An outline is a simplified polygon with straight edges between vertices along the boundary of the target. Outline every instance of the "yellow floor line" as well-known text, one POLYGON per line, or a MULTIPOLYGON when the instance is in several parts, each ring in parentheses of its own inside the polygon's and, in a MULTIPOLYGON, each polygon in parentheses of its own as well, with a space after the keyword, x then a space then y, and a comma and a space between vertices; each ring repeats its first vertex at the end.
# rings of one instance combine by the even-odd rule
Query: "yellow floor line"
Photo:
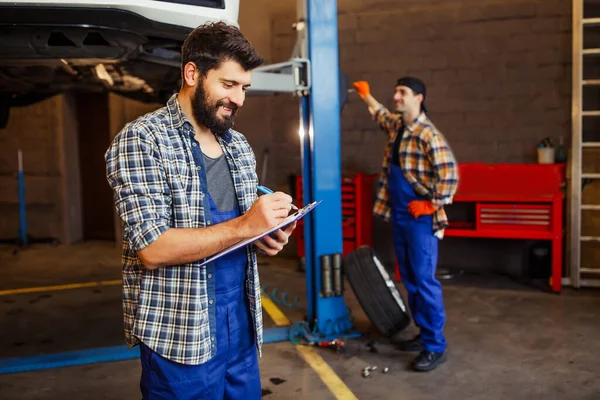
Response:
MULTIPOLYGON (((358 399, 318 353, 316 353, 312 348, 300 345, 295 346, 307 363, 319 376, 323 382, 337 399, 353 400, 358 399)), ((59 285, 14 289, 4 290, 0 290, 0 296, 50 291, 55 291, 104 286, 121 285, 123 280, 111 280, 109 281, 104 281, 59 285)), ((265 296, 261 296, 262 304, 265 310, 277 326, 290 326, 291 322, 274 303, 271 299, 265 296)))
MULTIPOLYGON (((337 399, 352 400, 358 400, 358 399, 319 354, 309 347, 300 345, 296 345, 297 349, 307 363, 318 375, 323 382, 337 399)), ((288 326, 292 324, 289 320, 273 302, 271 299, 265 296, 261 296, 262 304, 264 309, 277 326, 288 326)))
POLYGON ((60 285, 37 287, 14 289, 4 290, 0 290, 0 296, 18 294, 52 291, 68 290, 73 289, 94 287, 103 286, 107 286, 118 285, 122 284, 122 280, 112 280, 108 281, 90 282, 83 283, 79 283, 60 285))
POLYGON ((296 345, 298 350, 307 362, 319 376, 324 383, 334 395, 338 399, 353 400, 358 399, 325 361, 321 356, 314 352, 312 348, 300 345, 296 345))
POLYGON ((291 322, 281 311, 274 303, 270 298, 265 296, 261 296, 262 305, 265 310, 277 326, 290 326, 291 322))

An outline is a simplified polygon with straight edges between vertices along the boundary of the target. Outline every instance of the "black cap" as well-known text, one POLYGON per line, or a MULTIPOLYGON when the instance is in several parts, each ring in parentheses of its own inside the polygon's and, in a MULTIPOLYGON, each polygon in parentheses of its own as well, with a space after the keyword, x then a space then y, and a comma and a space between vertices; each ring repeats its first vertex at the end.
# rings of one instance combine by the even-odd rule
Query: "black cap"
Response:
POLYGON ((420 79, 413 77, 409 76, 405 76, 398 79, 396 86, 405 86, 410 88, 416 94, 423 94, 423 100, 421 104, 421 110, 426 113, 427 109, 425 104, 426 94, 426 87, 424 83, 420 79))

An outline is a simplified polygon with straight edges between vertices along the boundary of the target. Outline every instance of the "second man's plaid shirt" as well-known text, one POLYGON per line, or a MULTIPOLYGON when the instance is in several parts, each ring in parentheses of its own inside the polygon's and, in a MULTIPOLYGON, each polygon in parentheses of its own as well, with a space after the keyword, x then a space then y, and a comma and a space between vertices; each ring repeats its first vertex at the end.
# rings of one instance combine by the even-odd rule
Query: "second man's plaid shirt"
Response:
MULTIPOLYGON (((214 266, 198 267, 198 262, 163 267, 153 270, 145 269, 135 252, 148 246, 169 228, 202 228, 210 225, 210 210, 204 166, 195 163, 191 146, 197 146, 192 125, 183 113, 175 93, 164 107, 145 115, 130 123, 117 135, 105 155, 108 181, 113 190, 117 212, 124 226, 122 263, 124 330, 127 344, 132 347, 140 341, 164 357, 182 364, 203 364, 216 354, 216 332, 214 266)), ((231 129, 219 142, 229 164, 241 214, 246 213, 257 199, 256 161, 253 151, 243 135, 231 129)), ((253 246, 247 246, 247 264, 245 290, 248 297, 259 354, 263 341, 262 311, 256 253, 253 246)))
POLYGON ((388 186, 388 176, 394 144, 398 134, 402 134, 399 150, 400 166, 406 178, 417 194, 429 200, 438 209, 433 215, 433 233, 442 238, 444 229, 448 226, 448 220, 443 206, 451 203, 458 185, 458 167, 454 156, 446 140, 424 113, 421 113, 413 123, 405 126, 400 114, 394 114, 382 106, 374 113, 381 127, 388 131, 389 135, 378 186, 377 195, 374 207, 374 213, 389 222, 391 215, 391 207, 388 186))

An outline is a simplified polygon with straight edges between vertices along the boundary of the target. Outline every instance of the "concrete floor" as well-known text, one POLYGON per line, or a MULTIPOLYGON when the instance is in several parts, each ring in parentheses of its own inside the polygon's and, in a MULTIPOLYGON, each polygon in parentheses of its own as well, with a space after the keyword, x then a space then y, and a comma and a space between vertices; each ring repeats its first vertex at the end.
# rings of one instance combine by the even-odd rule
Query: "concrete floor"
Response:
MULTIPOLYGON (((356 327, 365 335, 349 341, 343 354, 325 348, 316 350, 359 399, 478 399, 580 399, 585 400, 600 399, 600 381, 597 377, 595 356, 600 353, 600 290, 566 290, 560 295, 549 294, 514 282, 499 276, 474 276, 468 275, 443 282, 448 319, 446 333, 449 344, 449 361, 437 370, 426 374, 409 371, 406 366, 414 355, 400 352, 380 337, 370 325, 350 290, 346 290, 346 300, 356 319, 356 327), (388 374, 374 373, 366 379, 361 376, 362 368, 367 365, 390 368, 388 374), (364 342, 373 338, 377 343, 377 353, 371 352, 364 342)), ((122 345, 121 290, 119 286, 100 287, 0 296, 0 359, 122 345)), ((120 279, 119 251, 107 243, 95 242, 70 247, 37 245, 13 255, 10 246, 0 246, 0 290, 28 287, 120 279)), ((139 398, 139 363, 136 359, 14 374, 0 375, 0 398, 5 400, 83 398, 87 400, 139 398)), ((290 342, 266 344, 260 363, 264 398, 269 400, 294 398, 327 399, 336 398, 290 342)), ((261 259, 261 279, 269 293, 274 288, 288 292, 289 298, 300 297, 300 306, 305 305, 303 274, 297 271, 297 260, 277 258, 261 259)), ((291 321, 302 320, 304 309, 280 307, 291 321)), ((275 326, 265 313, 265 327, 275 326)), ((414 327, 409 327, 407 337, 414 333, 414 327)))

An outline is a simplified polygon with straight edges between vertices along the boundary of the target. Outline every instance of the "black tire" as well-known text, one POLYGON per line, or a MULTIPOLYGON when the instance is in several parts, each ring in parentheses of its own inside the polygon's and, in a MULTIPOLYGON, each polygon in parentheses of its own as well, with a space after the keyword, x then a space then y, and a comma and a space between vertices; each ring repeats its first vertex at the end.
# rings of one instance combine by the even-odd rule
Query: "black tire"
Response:
POLYGON ((362 308, 373 325, 384 337, 390 337, 406 329, 411 322, 406 303, 385 269, 376 256, 373 249, 367 246, 362 246, 346 255, 344 262, 344 272, 362 308))

